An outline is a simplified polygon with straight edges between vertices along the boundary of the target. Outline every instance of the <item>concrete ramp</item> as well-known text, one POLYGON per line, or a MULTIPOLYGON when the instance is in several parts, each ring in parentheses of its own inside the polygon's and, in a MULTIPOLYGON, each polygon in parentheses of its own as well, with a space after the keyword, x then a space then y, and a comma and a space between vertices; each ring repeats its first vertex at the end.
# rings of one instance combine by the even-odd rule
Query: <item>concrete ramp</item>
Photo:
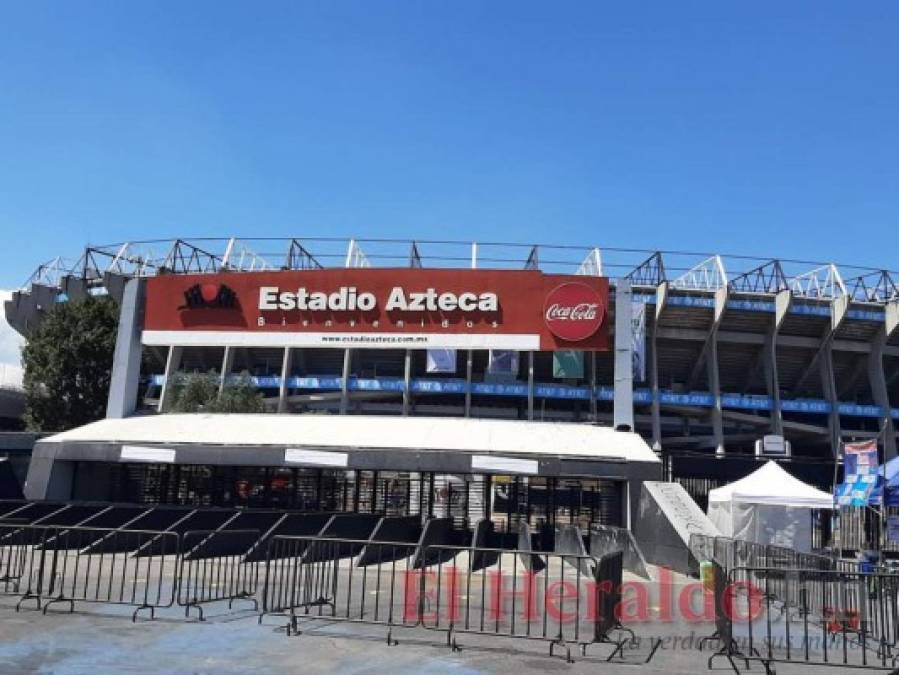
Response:
POLYGON ((375 529, 382 520, 380 516, 373 514, 335 514, 316 536, 337 541, 351 540, 355 543, 332 543, 325 541, 319 541, 308 547, 303 554, 303 562, 316 562, 357 556, 366 545, 360 542, 368 540, 375 529))
POLYGON ((690 552, 689 543, 692 533, 720 537, 720 533, 682 486, 676 483, 647 481, 642 484, 639 513, 633 528, 636 540, 648 563, 667 567, 684 574, 697 574, 698 563, 690 552))
POLYGON ((441 564, 455 557, 457 551, 450 549, 435 549, 428 550, 428 546, 453 546, 459 544, 452 518, 431 518, 425 524, 420 537, 412 567, 414 569, 423 569, 430 566, 441 564))
POLYGON ((518 534, 518 542, 519 556, 524 569, 531 572, 538 573, 542 571, 546 566, 545 559, 533 552, 532 539, 530 529, 527 522, 522 521, 519 525, 518 534))
POLYGON ((371 534, 369 542, 362 551, 357 562, 357 567, 388 563, 406 558, 416 552, 422 531, 421 519, 419 515, 400 517, 384 517, 371 534), (391 545, 383 542, 401 544, 408 543, 408 546, 391 545))
POLYGON ((554 541, 555 553, 564 555, 563 561, 579 570, 582 575, 589 579, 593 579, 595 571, 587 556, 589 555, 586 548, 582 531, 575 525, 565 525, 557 528, 554 541))
POLYGON ((5 499, 22 499, 22 489, 14 473, 11 462, 5 457, 0 458, 0 498, 5 499))
POLYGON ((606 555, 617 552, 622 552, 624 569, 636 575, 649 580, 651 576, 646 564, 647 562, 631 531, 611 526, 593 525, 590 535, 589 544, 589 553, 599 559, 606 555))
POLYGON ((494 551, 478 550, 483 549, 501 548, 497 545, 495 529, 493 522, 487 519, 482 519, 477 521, 472 534, 472 549, 470 563, 471 572, 477 571, 494 565, 498 560, 500 554, 494 551))

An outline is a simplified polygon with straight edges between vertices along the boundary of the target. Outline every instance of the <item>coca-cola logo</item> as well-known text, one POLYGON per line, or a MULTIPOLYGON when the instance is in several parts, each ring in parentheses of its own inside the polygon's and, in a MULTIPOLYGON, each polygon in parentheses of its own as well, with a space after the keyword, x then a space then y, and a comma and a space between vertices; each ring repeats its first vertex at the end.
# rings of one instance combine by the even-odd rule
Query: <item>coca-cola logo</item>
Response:
POLYGON ((561 339, 573 342, 585 340, 596 333, 602 323, 605 310, 600 293, 586 284, 577 282, 569 282, 556 287, 547 296, 544 307, 544 320, 551 333, 561 339))

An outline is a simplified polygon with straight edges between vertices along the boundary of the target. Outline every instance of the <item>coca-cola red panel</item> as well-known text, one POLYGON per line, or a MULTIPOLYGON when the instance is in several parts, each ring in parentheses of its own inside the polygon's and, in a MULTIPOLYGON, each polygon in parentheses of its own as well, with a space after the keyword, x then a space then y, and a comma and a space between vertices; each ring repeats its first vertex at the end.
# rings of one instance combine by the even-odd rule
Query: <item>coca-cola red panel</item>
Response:
POLYGON ((599 291, 582 282, 566 282, 553 289, 546 297, 544 309, 544 319, 551 333, 558 338, 570 342, 578 342, 588 339, 600 329, 605 315, 605 304, 599 291))
POLYGON ((472 340, 473 348, 497 346, 499 337, 492 341, 487 336, 529 336, 542 350, 563 349, 607 350, 608 279, 596 277, 546 274, 538 271, 443 269, 339 269, 226 273, 214 275, 164 275, 148 279, 144 330, 149 333, 166 334, 176 331, 350 335, 453 335, 485 336, 483 340, 472 340))

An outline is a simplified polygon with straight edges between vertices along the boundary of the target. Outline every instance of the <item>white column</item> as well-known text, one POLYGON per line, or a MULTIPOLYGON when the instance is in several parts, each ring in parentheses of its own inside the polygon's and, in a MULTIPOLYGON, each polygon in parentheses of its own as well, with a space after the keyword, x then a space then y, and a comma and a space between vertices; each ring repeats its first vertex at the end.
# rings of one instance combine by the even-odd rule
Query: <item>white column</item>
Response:
POLYGON ((472 381, 473 359, 473 350, 467 350, 466 373, 466 385, 465 402, 464 417, 470 417, 471 411, 471 393, 472 381))
POLYGON ((527 409, 527 420, 534 420, 534 351, 528 351, 528 386, 527 409))
POLYGON ((411 350, 407 349, 405 352, 404 361, 404 385, 402 403, 402 413, 404 416, 408 415, 410 410, 411 396, 410 385, 411 387, 411 350))
POLYGON ((183 347, 179 346, 170 346, 167 357, 163 384, 159 402, 159 412, 165 412, 169 397, 173 378, 180 366, 183 351, 183 347))
POLYGON ((347 348, 344 352, 344 359, 342 372, 341 395, 339 409, 339 414, 346 414, 348 407, 348 383, 350 375, 352 359, 352 349, 347 348))
POLYGON ((284 413, 287 409, 287 403, 288 381, 292 365, 292 349, 288 347, 284 349, 281 373, 281 380, 279 388, 278 413, 284 413))
POLYGON ((219 387, 219 393, 221 394, 227 382, 227 379, 233 369, 234 353, 235 348, 229 346, 225 346, 221 369, 219 387))
POLYGON ((625 279, 618 279, 616 283, 615 298, 615 343, 614 380, 614 429, 634 430, 633 385, 633 334, 632 311, 632 292, 630 282, 625 279))

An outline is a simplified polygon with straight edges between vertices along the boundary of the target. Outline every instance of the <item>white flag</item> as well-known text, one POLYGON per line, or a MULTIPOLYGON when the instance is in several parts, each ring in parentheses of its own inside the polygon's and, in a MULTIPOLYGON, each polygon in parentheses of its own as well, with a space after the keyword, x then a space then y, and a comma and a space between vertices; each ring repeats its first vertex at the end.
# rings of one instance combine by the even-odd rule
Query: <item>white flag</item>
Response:
POLYGON ((488 373, 493 374, 501 374, 517 376, 519 369, 519 353, 516 351, 500 350, 489 350, 488 373))
POLYGON ((452 349, 428 349, 426 356, 426 373, 455 373, 457 368, 456 354, 456 350, 452 349))

